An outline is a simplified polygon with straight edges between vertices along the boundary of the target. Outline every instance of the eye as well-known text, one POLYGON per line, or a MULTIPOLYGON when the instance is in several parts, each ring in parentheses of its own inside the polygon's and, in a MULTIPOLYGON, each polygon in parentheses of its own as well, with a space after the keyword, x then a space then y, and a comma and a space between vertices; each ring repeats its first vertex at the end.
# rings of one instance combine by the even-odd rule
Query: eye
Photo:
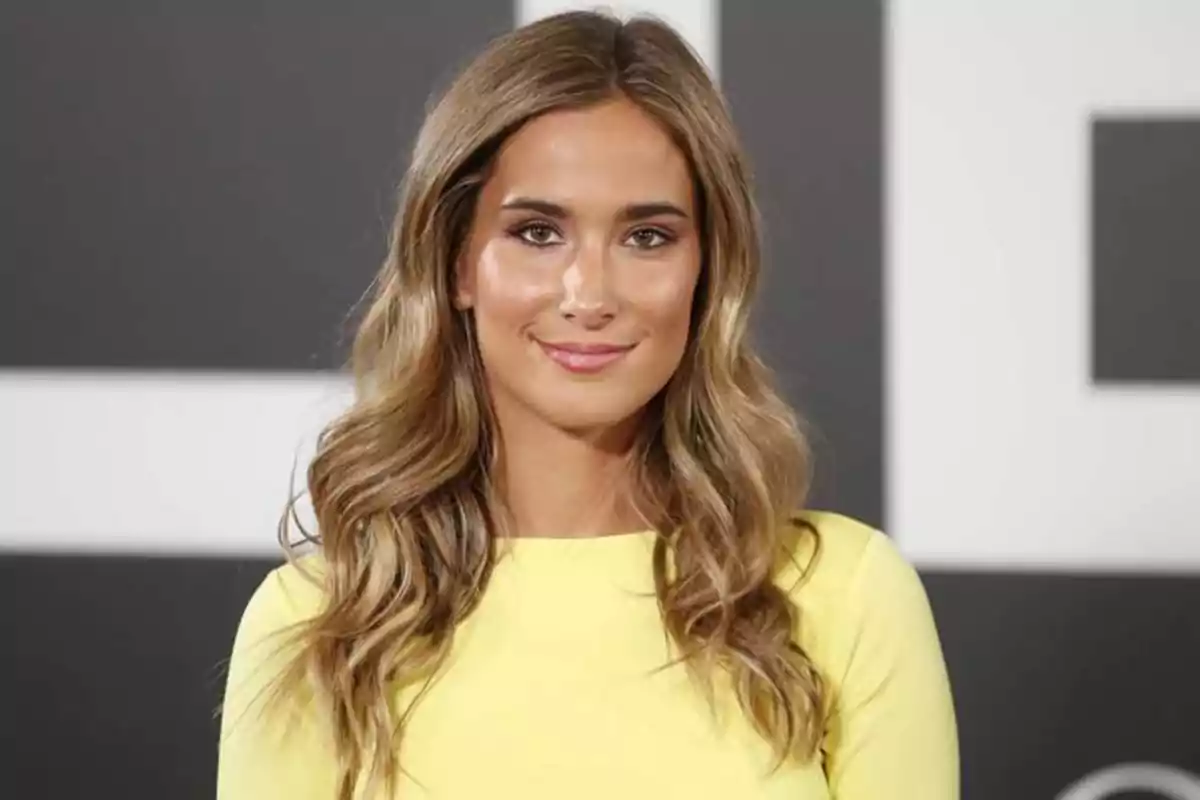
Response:
POLYGON ((674 241, 674 237, 668 232, 655 228, 641 228, 632 232, 629 236, 629 240, 636 248, 644 250, 656 249, 674 241))
POLYGON ((562 241, 557 230, 552 226, 543 222, 534 222, 519 226, 510 232, 524 242, 536 247, 549 247, 562 241))

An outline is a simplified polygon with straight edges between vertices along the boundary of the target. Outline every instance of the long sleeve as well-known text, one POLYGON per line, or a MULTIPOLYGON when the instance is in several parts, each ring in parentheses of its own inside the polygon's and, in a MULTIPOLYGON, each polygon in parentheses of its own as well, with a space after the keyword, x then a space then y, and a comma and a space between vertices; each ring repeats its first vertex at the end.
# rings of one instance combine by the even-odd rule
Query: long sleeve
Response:
POLYGON ((833 800, 959 800, 960 772, 956 722, 948 676, 930 605, 918 575, 886 536, 876 533, 869 540, 847 590, 841 631, 845 645, 842 673, 834 688, 834 710, 826 743, 826 770, 833 800))
POLYGON ((313 591, 294 567, 284 566, 269 574, 253 595, 243 613, 232 648, 222 711, 218 761, 217 800, 327 800, 335 795, 329 748, 304 700, 292 695, 279 705, 267 707, 267 690, 283 669, 285 655, 280 650, 280 632, 301 618, 313 591))

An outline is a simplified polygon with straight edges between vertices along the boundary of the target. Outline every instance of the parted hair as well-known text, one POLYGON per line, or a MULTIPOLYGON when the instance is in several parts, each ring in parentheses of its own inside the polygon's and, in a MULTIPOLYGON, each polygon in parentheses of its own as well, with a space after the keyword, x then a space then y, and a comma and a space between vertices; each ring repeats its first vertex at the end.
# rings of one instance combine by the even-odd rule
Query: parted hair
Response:
POLYGON ((748 339, 749 314, 760 273, 760 223, 747 162, 725 101, 699 59, 671 26, 652 18, 575 11, 545 18, 494 39, 429 107, 402 184, 385 259, 370 290, 349 360, 356 390, 352 405, 322 431, 306 480, 318 528, 297 538, 295 498, 280 523, 280 541, 293 560, 298 542, 314 542, 321 553, 322 609, 290 632, 287 666, 272 689, 276 699, 302 689, 327 719, 338 764, 338 800, 394 790, 403 768, 403 741, 413 704, 397 708, 397 686, 427 686, 449 652, 456 628, 473 610, 486 589, 508 521, 495 475, 502 444, 490 406, 470 313, 454 308, 455 269, 488 168, 503 141, 531 119, 554 110, 583 108, 621 97, 637 104, 667 131, 689 163, 696 191, 703 255, 689 338, 680 366, 645 412, 631 461, 638 512, 656 534, 652 566, 664 630, 690 675, 710 691, 720 674, 749 720, 774 749, 777 764, 811 757, 820 744, 824 690, 819 673, 795 640, 798 610, 774 579, 785 539, 808 495, 812 460, 800 419, 781 398, 748 339))

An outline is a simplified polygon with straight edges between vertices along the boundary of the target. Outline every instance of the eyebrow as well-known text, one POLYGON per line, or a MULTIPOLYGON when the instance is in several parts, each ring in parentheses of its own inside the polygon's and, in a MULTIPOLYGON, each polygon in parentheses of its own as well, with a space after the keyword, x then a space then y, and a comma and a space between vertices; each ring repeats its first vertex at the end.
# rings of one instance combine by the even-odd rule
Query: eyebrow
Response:
MULTIPOLYGON (((664 201, 629 204, 621 208, 618 218, 625 222, 629 222, 664 215, 688 219, 690 215, 677 205, 664 201)), ((507 210, 519 210, 532 211, 556 219, 566 219, 572 215, 563 205, 544 200, 526 197, 517 197, 504 203, 501 208, 507 210)))

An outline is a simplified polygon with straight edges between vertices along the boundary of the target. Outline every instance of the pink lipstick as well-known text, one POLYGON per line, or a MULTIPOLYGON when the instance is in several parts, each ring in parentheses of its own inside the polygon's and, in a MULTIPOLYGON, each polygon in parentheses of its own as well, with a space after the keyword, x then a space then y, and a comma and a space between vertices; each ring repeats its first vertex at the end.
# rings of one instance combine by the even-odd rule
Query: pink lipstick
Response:
POLYGON ((596 373, 616 362, 632 349, 634 345, 624 345, 604 343, 548 342, 536 340, 550 358, 564 368, 574 373, 596 373))

